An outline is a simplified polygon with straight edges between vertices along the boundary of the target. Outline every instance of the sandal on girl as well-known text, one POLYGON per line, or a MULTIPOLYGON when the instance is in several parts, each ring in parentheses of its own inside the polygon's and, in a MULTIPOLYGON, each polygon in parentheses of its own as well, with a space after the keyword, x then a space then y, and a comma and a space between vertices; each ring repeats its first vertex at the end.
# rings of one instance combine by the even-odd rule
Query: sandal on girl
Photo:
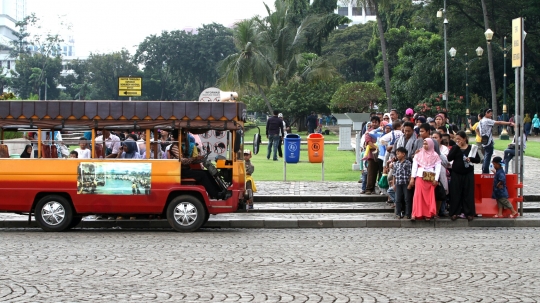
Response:
POLYGON ((493 218, 503 218, 503 216, 495 215, 494 214, 493 218))
POLYGON ((519 215, 519 213, 514 214, 516 215, 509 215, 509 218, 517 218, 519 215))

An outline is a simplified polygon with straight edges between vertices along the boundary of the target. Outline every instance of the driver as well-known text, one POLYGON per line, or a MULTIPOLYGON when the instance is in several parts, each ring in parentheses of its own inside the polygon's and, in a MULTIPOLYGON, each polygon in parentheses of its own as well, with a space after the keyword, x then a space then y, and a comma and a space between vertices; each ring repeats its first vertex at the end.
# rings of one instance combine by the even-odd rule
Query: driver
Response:
POLYGON ((204 186, 208 194, 211 199, 224 199, 226 192, 220 192, 220 188, 215 180, 207 170, 192 169, 190 166, 192 164, 199 163, 203 160, 204 156, 199 156, 193 157, 193 151, 197 148, 187 149, 192 153, 187 157, 179 153, 178 144, 176 143, 178 140, 178 130, 173 130, 172 133, 173 141, 175 141, 170 148, 170 155, 171 159, 179 159, 181 163, 181 176, 185 178, 191 178, 196 180, 197 184, 204 186))

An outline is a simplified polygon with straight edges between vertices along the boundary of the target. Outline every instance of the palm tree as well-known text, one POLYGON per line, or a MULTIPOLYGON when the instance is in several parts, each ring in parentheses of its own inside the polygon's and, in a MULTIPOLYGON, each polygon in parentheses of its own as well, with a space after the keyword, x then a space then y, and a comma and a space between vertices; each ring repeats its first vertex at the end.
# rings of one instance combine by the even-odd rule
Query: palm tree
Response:
POLYGON ((305 60, 304 54, 310 38, 329 34, 327 27, 337 21, 348 22, 347 18, 332 18, 325 14, 313 14, 303 18, 299 25, 293 24, 294 18, 289 18, 291 12, 288 0, 276 0, 274 4, 275 10, 273 11, 265 4, 268 15, 263 18, 257 17, 237 23, 233 34, 234 42, 238 52, 229 56, 219 63, 218 67, 221 77, 218 81, 220 87, 248 92, 256 89, 264 99, 271 114, 273 109, 264 91, 274 85, 286 85, 290 81, 316 81, 333 77, 338 75, 329 58, 320 57, 315 54, 310 60, 305 60), (299 71, 299 62, 304 63, 299 71))
POLYGON ((225 89, 245 91, 256 88, 263 97, 270 112, 273 112, 271 105, 264 92, 263 87, 269 87, 273 81, 273 63, 258 28, 259 22, 254 18, 250 19, 244 20, 236 24, 233 36, 235 46, 240 51, 227 57, 219 63, 218 67, 221 77, 218 81, 219 85, 225 89))

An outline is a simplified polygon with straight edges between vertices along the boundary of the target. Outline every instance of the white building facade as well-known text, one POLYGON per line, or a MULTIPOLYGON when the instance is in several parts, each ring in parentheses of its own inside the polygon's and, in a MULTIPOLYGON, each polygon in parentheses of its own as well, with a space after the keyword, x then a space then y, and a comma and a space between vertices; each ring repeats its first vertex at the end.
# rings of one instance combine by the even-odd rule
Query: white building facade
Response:
POLYGON ((11 47, 11 41, 17 40, 17 37, 12 33, 17 30, 16 23, 23 20, 26 16, 26 0, 0 0, 0 45, 2 46, 2 50, 0 50, 0 58, 1 70, 3 74, 11 75, 8 71, 15 68, 15 58, 10 58, 9 51, 4 48, 11 47))
POLYGON ((375 12, 373 7, 365 7, 356 4, 356 1, 338 1, 338 9, 334 12, 340 15, 345 16, 352 20, 352 21, 349 25, 359 24, 363 24, 369 21, 376 21, 376 17, 375 12))

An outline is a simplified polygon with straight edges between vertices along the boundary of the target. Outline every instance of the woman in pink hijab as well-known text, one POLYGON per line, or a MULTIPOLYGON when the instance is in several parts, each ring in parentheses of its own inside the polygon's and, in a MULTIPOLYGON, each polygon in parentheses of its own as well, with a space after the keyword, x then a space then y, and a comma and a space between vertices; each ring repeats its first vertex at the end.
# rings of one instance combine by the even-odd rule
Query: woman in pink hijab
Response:
POLYGON ((412 213, 412 220, 423 218, 429 220, 437 215, 435 196, 434 190, 438 183, 439 175, 441 167, 441 161, 439 156, 434 149, 434 142, 430 137, 423 140, 423 148, 414 156, 410 181, 409 188, 415 187, 414 193, 412 213), (431 178, 430 182, 424 179, 430 179, 431 178))

